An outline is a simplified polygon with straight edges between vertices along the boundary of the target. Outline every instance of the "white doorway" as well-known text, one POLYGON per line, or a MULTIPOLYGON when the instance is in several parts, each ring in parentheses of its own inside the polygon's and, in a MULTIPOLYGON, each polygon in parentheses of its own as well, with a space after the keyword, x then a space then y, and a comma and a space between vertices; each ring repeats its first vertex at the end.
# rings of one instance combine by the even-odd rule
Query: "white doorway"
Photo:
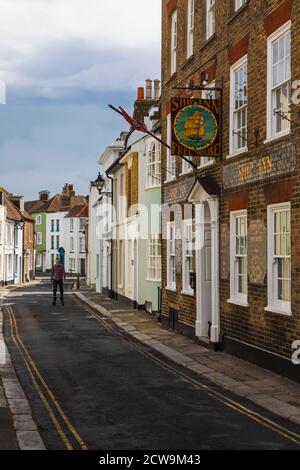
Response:
POLYGON ((209 204, 206 201, 204 204, 204 227, 203 248, 199 251, 201 270, 202 274, 200 280, 202 285, 196 287, 199 289, 205 294, 201 296, 201 303, 202 301, 201 310, 202 310, 201 314, 203 326, 202 333, 205 337, 209 338, 212 321, 212 280, 211 275, 212 271, 211 266, 211 258, 212 254, 211 243, 211 220, 209 204))
POLYGON ((195 326, 196 336, 210 342, 215 343, 219 343, 220 325, 219 298, 219 199, 217 194, 209 194, 197 180, 190 194, 188 200, 195 205, 195 215, 196 245, 195 249, 196 265, 196 322, 195 326))

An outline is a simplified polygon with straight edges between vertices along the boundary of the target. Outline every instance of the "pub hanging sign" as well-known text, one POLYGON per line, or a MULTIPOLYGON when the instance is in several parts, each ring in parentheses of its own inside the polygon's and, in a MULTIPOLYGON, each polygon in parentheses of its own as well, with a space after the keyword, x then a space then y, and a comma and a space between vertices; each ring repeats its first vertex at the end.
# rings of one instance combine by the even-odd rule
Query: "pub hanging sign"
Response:
POLYGON ((220 156, 220 130, 221 108, 221 101, 218 99, 209 99, 205 100, 196 98, 183 98, 177 97, 171 100, 172 141, 172 155, 181 156, 217 157, 220 156))

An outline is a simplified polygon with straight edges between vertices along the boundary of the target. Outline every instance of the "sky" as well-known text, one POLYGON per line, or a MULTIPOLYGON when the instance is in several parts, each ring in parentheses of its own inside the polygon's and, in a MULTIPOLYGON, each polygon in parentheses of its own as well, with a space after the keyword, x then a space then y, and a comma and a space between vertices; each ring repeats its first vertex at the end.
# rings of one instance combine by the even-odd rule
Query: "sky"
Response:
POLYGON ((89 190, 89 182, 97 177, 99 156, 122 130, 127 130, 127 125, 120 117, 108 108, 106 104, 122 105, 131 110, 138 86, 143 86, 146 78, 160 78, 160 28, 161 0, 0 0, 1 21, 0 32, 0 102, 4 101, 3 86, 6 91, 6 104, 0 104, 0 185, 15 194, 24 195, 26 200, 37 199, 39 190, 48 189, 52 196, 60 191, 64 183, 73 183, 77 192, 86 195, 89 190))

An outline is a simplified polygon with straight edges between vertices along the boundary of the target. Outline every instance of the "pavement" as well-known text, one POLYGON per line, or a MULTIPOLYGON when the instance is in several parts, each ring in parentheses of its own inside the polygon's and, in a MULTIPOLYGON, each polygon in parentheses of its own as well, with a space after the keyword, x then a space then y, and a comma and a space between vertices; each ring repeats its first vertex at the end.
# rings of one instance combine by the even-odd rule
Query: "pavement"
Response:
POLYGON ((240 359, 222 352, 213 352, 197 344, 193 340, 173 332, 162 329, 156 318, 144 312, 131 309, 123 303, 108 298, 91 290, 86 289, 84 293, 75 292, 76 296, 83 302, 111 320, 119 327, 124 330, 134 338, 158 352, 173 362, 239 396, 245 398, 269 411, 300 425, 300 385, 288 379, 240 359))
MULTIPOLYGON (((19 427, 23 421, 22 416, 31 416, 33 424, 45 448, 51 450, 164 450, 245 449, 284 450, 300 448, 300 425, 279 415, 216 383, 216 375, 205 377, 206 369, 199 376, 191 367, 205 367, 197 362, 198 346, 191 342, 184 352, 177 350, 179 340, 183 346, 187 339, 164 331, 157 325, 154 333, 154 320, 142 312, 135 312, 105 298, 96 298, 93 292, 86 290, 74 295, 71 281, 66 286, 65 305, 52 306, 51 283, 47 280, 36 285, 10 290, 0 307, 3 313, 5 342, 20 385, 17 393, 23 393, 23 397, 11 398, 7 395, 6 400, 10 405, 11 420, 15 423, 16 444, 21 447, 16 430, 17 418, 19 427)), ((4 369, 0 369, 5 384, 4 369)), ((212 354, 205 350, 199 354, 212 354)))

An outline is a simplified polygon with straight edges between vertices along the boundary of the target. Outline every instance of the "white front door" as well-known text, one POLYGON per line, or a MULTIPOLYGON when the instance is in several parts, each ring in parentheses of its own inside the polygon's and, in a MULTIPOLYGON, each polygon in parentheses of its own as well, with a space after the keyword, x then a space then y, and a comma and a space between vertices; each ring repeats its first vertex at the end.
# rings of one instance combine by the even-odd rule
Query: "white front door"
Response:
POLYGON ((201 252, 201 269, 202 273, 201 279, 202 285, 198 287, 200 287, 203 293, 202 300, 202 319, 204 333, 206 331, 205 337, 209 337, 210 326, 212 319, 212 290, 211 286, 212 282, 211 277, 211 256, 212 252, 211 247, 211 223, 206 223, 204 227, 204 244, 203 248, 201 252))
POLYGON ((196 205, 196 287, 196 303, 197 307, 196 318, 196 336, 207 339, 215 343, 219 342, 219 243, 218 220, 218 201, 215 197, 206 199, 196 205))

